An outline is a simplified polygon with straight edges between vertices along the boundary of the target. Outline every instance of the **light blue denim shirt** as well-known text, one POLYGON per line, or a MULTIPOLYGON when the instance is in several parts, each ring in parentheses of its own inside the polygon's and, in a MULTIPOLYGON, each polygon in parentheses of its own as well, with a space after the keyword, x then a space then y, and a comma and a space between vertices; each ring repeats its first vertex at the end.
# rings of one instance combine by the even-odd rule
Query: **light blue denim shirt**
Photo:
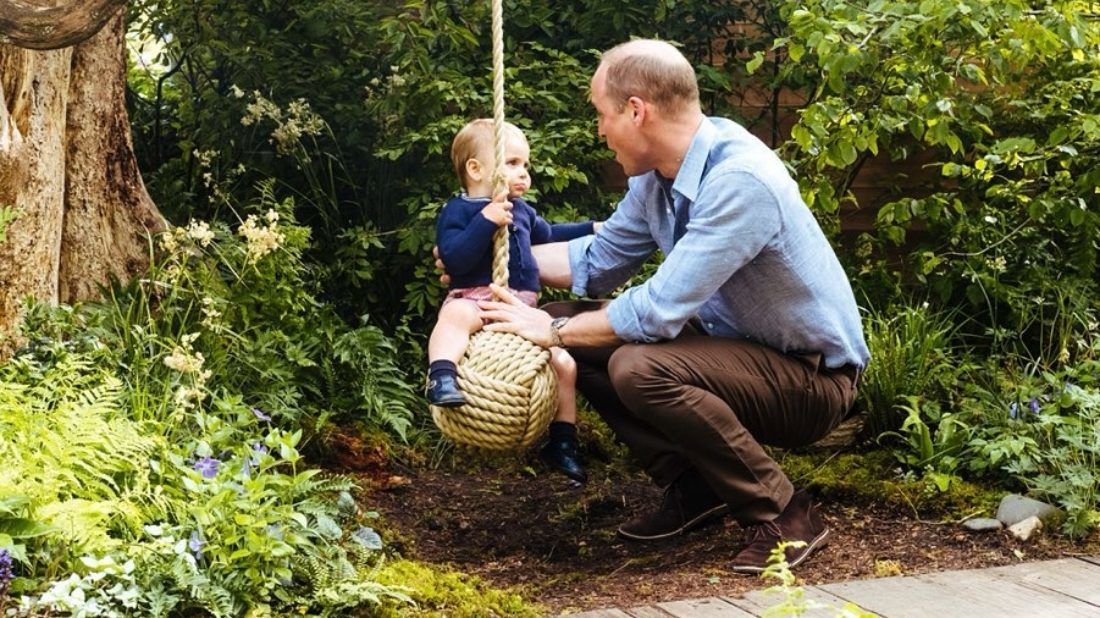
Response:
POLYGON ((659 248, 667 256, 650 280, 626 290, 609 304, 608 316, 615 333, 626 342, 652 342, 676 337, 686 322, 696 316, 710 335, 749 339, 789 353, 822 353, 829 368, 851 365, 866 367, 869 357, 851 285, 836 256, 783 163, 767 146, 733 121, 707 117, 696 132, 674 182, 651 172, 629 179, 628 192, 598 234, 570 241, 569 255, 574 293, 583 296, 606 295, 621 285, 659 248))

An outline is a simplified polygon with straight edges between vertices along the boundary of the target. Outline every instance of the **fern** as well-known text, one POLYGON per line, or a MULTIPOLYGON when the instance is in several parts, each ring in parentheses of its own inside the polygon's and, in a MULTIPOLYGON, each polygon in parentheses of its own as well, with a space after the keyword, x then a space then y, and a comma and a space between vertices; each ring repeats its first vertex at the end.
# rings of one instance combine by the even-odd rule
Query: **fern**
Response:
POLYGON ((119 403, 125 395, 121 381, 94 370, 88 360, 76 355, 67 355, 43 372, 39 383, 28 386, 0 380, 0 455, 7 464, 0 472, 0 495, 26 495, 28 517, 52 526, 73 554, 107 551, 117 546, 120 538, 135 534, 147 519, 146 504, 156 504, 141 498, 155 493, 150 491, 147 461, 160 446, 157 439, 142 434, 136 425, 122 418, 119 403))

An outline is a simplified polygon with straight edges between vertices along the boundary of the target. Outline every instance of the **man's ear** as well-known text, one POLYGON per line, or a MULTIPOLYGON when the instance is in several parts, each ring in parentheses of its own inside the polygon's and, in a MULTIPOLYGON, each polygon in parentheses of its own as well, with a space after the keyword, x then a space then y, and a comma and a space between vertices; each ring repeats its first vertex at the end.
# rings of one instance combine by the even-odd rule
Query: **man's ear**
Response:
POLYGON ((648 111, 646 102, 637 96, 633 96, 628 99, 626 104, 632 114, 632 119, 635 124, 639 125, 644 121, 648 111))
POLYGON ((480 182, 483 178, 483 174, 484 172, 483 167, 478 159, 474 158, 469 158, 465 164, 465 169, 467 177, 476 182, 480 182))

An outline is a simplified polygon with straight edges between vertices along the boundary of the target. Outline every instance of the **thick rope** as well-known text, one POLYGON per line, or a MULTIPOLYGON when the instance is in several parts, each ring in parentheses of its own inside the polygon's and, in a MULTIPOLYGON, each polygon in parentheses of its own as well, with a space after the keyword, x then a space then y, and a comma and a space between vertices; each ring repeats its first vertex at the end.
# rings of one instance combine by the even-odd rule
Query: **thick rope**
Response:
MULTIPOLYGON (((467 400, 466 404, 458 408, 431 407, 433 419, 442 432, 455 442, 495 450, 526 448, 531 445, 544 433, 556 410, 557 382, 549 362, 549 351, 514 334, 480 331, 472 337, 459 368, 459 384, 467 400)), ((503 0, 492 0, 493 111, 495 163, 493 179, 494 197, 507 189, 505 174, 505 160, 503 0)), ((493 281, 504 288, 508 288, 509 238, 508 226, 500 226, 494 236, 493 281)))
MULTIPOLYGON (((505 174, 505 113, 503 15, 503 0, 492 0, 492 43, 493 111, 495 166, 493 176, 494 196, 508 189, 505 174)), ((492 271, 493 280, 498 286, 508 287, 509 239, 508 226, 500 226, 494 234, 494 249, 492 271)))

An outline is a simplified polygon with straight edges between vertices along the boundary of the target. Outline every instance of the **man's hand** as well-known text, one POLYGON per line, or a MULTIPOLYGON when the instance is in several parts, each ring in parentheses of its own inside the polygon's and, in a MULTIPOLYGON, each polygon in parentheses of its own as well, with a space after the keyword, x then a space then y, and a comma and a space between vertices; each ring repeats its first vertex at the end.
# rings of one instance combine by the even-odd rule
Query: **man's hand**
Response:
POLYGON ((440 256, 438 245, 432 247, 432 253, 435 260, 435 266, 440 275, 439 280, 443 287, 449 288, 451 280, 450 275, 446 272, 446 268, 440 256))
POLYGON ((498 227, 511 224, 513 220, 513 215, 511 211, 513 207, 512 202, 507 199, 507 193, 503 192, 498 195, 487 205, 481 211, 482 216, 496 224, 498 227))
POLYGON ((484 326, 484 330, 514 333, 544 348, 552 347, 550 328, 552 317, 544 311, 526 305, 507 290, 495 284, 489 286, 502 301, 479 301, 478 305, 481 309, 481 318, 492 321, 484 326))

